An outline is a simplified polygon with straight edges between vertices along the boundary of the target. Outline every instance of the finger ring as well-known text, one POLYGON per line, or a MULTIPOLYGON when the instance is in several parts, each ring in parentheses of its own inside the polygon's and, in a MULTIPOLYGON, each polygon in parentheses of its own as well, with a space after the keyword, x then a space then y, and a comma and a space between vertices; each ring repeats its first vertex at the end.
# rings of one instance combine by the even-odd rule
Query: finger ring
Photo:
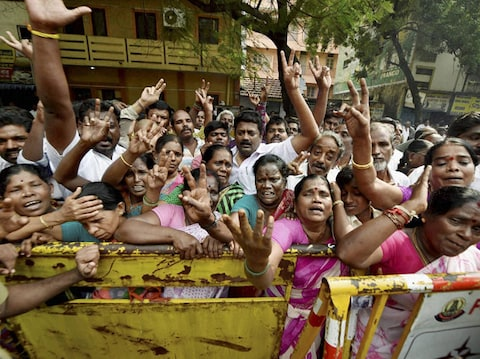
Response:
POLYGON ((136 135, 133 131, 130 135, 130 139, 134 139, 136 135))

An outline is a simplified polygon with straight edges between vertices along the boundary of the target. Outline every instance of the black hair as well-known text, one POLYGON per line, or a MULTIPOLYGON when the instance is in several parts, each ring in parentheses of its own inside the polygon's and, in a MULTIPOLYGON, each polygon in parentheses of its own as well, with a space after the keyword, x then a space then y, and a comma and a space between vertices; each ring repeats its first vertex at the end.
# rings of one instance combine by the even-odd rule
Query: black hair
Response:
POLYGON ((31 127, 32 125, 33 117, 30 112, 24 109, 20 108, 16 106, 2 106, 0 109, 0 127, 3 127, 9 125, 21 126, 25 128, 26 132, 30 132, 31 127))
POLYGON ((11 177, 19 174, 22 172, 28 172, 39 177, 41 180, 47 184, 49 184, 49 176, 46 175, 42 169, 42 167, 32 164, 16 164, 2 170, 0 173, 0 197, 3 197, 11 177))
POLYGON ((431 165, 433 161, 433 156, 436 150, 446 145, 457 145, 462 146, 466 149, 470 156, 475 167, 477 166, 479 161, 477 156, 471 145, 467 142, 459 138, 450 137, 432 146, 428 151, 425 157, 425 165, 431 165))
POLYGON ((256 176, 259 168, 264 166, 267 164, 271 163, 276 165, 284 180, 286 181, 289 171, 287 165, 283 159, 282 159, 278 156, 274 154, 266 154, 258 159, 255 163, 253 167, 253 171, 256 178, 256 176))
POLYGON ((333 195, 331 187, 329 182, 325 176, 323 176, 316 174, 311 174, 302 178, 297 184, 294 189, 295 201, 297 200, 299 196, 301 191, 302 191, 304 186, 307 181, 313 180, 318 178, 325 182, 329 191, 331 199, 333 200, 333 195))
POLYGON ((443 187, 433 192, 430 196, 428 206, 424 216, 440 216, 445 214, 451 210, 461 207, 466 204, 473 202, 479 204, 480 198, 480 192, 469 187, 447 186, 448 187, 443 187))
POLYGON ((346 188, 344 187, 349 184, 354 180, 354 176, 352 167, 350 166, 344 166, 338 173, 335 180, 340 189, 346 188))
POLYGON ((219 144, 216 144, 209 146, 205 151, 202 157, 202 161, 207 164, 212 158, 216 152, 221 151, 227 151, 232 157, 233 159, 233 155, 231 151, 228 147, 219 144))
MULTIPOLYGON (((96 98, 87 99, 82 101, 78 109, 78 115, 77 122, 83 122, 84 118, 88 115, 90 111, 94 111, 95 108, 96 98)), ((107 112, 111 106, 113 109, 113 113, 115 114, 115 118, 118 124, 120 117, 120 111, 117 106, 115 106, 113 102, 109 100, 100 100, 100 112, 107 112)))
POLYGON ((276 115, 274 116, 272 116, 269 121, 266 125, 266 129, 267 133, 269 129, 272 125, 284 125, 285 130, 287 130, 288 126, 288 124, 286 120, 280 116, 276 115))
POLYGON ((169 104, 162 100, 158 100, 158 101, 152 104, 146 108, 147 115, 149 111, 153 109, 163 110, 167 110, 169 115, 169 119, 173 118, 174 110, 169 104))
POLYGON ((228 136, 228 125, 225 123, 221 121, 215 121, 217 120, 209 122, 206 126, 205 125, 204 132, 205 138, 207 138, 211 132, 212 132, 218 129, 224 129, 227 133, 228 136))
POLYGON ((172 134, 168 134, 161 136, 157 141, 155 147, 155 152, 158 154, 167 143, 172 142, 178 143, 181 147, 183 154, 183 145, 180 139, 177 135, 172 134))
POLYGON ((261 116, 258 111, 248 109, 242 111, 235 117, 234 122, 234 127, 235 131, 236 129, 241 122, 252 123, 256 124, 258 129, 261 136, 263 135, 262 130, 262 120, 261 116))
POLYGON ((116 209, 119 203, 125 203, 121 192, 111 185, 107 183, 103 182, 89 182, 83 186, 78 198, 90 195, 94 195, 102 201, 104 211, 105 210, 112 210, 116 209))
POLYGON ((447 136, 452 137, 460 137, 460 136, 474 127, 480 125, 480 112, 470 112, 460 116, 453 121, 448 127, 447 136))

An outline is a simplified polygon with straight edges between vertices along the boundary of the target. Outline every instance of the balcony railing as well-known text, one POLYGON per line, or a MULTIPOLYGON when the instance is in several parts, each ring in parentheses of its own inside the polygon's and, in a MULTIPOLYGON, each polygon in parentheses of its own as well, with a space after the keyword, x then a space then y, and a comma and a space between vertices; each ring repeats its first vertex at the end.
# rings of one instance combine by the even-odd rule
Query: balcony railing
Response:
POLYGON ((219 55, 217 46, 208 45, 200 49, 193 44, 188 42, 121 38, 77 35, 62 34, 60 40, 60 48, 63 63, 67 65, 96 66, 172 70, 177 71, 204 71, 222 73, 228 73, 233 71, 232 65, 225 64, 218 66, 219 55))

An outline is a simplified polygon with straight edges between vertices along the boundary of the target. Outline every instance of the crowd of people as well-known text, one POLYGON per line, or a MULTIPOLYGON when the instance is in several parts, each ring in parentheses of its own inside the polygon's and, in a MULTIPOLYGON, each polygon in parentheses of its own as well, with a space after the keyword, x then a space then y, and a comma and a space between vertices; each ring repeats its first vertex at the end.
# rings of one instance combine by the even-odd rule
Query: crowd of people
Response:
MULTIPOLYGON (((285 87, 297 117, 288 119, 266 112, 269 85, 264 86, 259 94, 250 94, 252 108, 235 113, 227 109, 214 110, 213 98, 208 95, 210 83, 203 81, 195 91, 195 102, 189 110, 172 108, 160 97, 169 87, 163 79, 145 88, 133 104, 93 99, 72 104, 55 31, 90 11, 86 6, 68 10, 61 0, 49 1, 26 0, 32 34, 32 47, 11 37, 6 41, 31 59, 39 101, 35 118, 26 110, 10 106, 0 108, 0 163, 1 233, 0 258, 3 274, 11 273, 18 252, 11 243, 19 244, 21 254, 28 255, 33 246, 53 241, 93 243, 77 255, 78 268, 58 280, 37 282, 32 288, 14 286, 0 289, 0 317, 4 318, 29 309, 81 279, 95 274, 99 258, 95 243, 110 241, 138 244, 172 244, 183 259, 221 256, 227 245, 236 259, 244 260, 245 275, 256 289, 251 295, 283 296, 286 288, 270 285, 283 255, 293 244, 320 244, 336 246, 336 258, 307 257, 298 259, 279 356, 287 359, 293 350, 317 295, 323 277, 350 275, 355 269, 371 274, 390 274, 479 271, 480 253, 476 246, 480 241, 480 113, 469 113, 453 121, 443 135, 430 126, 414 127, 388 117, 374 120, 370 117, 368 88, 364 79, 360 81, 360 92, 349 82, 351 101, 336 109, 327 109, 331 79, 329 69, 316 58, 308 64, 318 84, 318 98, 312 112, 300 91, 301 65, 294 61, 295 53, 280 55, 285 87), (35 301, 23 302, 16 299, 22 289, 42 292, 35 301)), ((164 297, 222 297, 230 295, 227 288, 197 288, 187 291, 177 288, 164 288, 164 297)), ((389 358, 399 337, 377 334, 373 341, 369 358, 389 358)), ((361 337, 369 314, 367 310, 359 318, 357 338, 361 337)), ((321 344, 320 336, 312 345, 308 357, 316 359, 321 344)), ((384 319, 385 327, 401 326, 404 322, 384 319)))

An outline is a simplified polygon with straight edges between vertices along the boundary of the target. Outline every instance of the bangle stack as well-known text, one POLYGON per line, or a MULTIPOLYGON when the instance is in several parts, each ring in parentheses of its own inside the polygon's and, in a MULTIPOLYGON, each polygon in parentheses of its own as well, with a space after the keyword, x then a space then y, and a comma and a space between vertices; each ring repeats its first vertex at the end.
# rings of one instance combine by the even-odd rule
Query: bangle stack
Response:
POLYGON ((154 207, 158 206, 159 202, 160 201, 152 202, 146 197, 146 194, 145 194, 142 199, 144 205, 148 206, 149 207, 154 207))
POLYGON ((244 268, 247 275, 248 276, 255 277, 259 277, 264 275, 268 270, 270 266, 270 265, 268 262, 265 268, 260 272, 256 272, 252 271, 248 266, 247 261, 245 258, 244 264, 244 268))
POLYGON ((395 205, 393 208, 398 210, 399 211, 398 213, 402 215, 402 217, 406 220, 406 224, 407 223, 411 222, 413 218, 417 215, 415 211, 414 210, 410 211, 403 206, 401 205, 395 205))
POLYGON ((217 226, 219 220, 218 219, 215 215, 214 213, 215 220, 214 218, 214 221, 206 226, 201 227, 203 228, 203 229, 208 231, 209 229, 214 228, 217 226))
POLYGON ((395 206, 395 207, 388 209, 383 212, 383 216, 384 215, 389 218, 396 227, 398 229, 402 229, 405 225, 405 224, 409 222, 409 218, 407 214, 402 210, 399 208, 395 206))
POLYGON ((373 159, 371 159, 369 163, 365 164, 359 164, 354 161, 352 157, 352 164, 353 168, 355 168, 361 170, 365 170, 369 169, 373 167, 373 159))

